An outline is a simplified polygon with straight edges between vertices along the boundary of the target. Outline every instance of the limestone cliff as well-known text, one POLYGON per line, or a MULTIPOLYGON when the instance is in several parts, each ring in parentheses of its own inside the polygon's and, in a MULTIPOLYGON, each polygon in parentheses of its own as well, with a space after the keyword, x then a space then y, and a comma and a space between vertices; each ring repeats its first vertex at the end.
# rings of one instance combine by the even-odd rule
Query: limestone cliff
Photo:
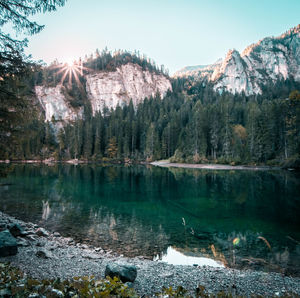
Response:
MULTIPOLYGON (((94 71, 84 75, 85 76, 87 97, 91 104, 93 113, 100 111, 105 107, 109 109, 127 104, 132 100, 135 107, 147 97, 154 96, 159 93, 161 98, 165 96, 168 90, 172 90, 171 82, 166 76, 145 70, 141 66, 132 63, 128 63, 117 68, 116 71, 94 71)), ((53 118, 58 121, 72 121, 83 116, 83 107, 76 108, 72 107, 64 91, 64 86, 59 84, 54 87, 38 86, 35 87, 36 94, 45 113, 45 120, 50 122, 53 118)))
POLYGON ((147 97, 154 97, 158 92, 162 99, 168 90, 173 90, 170 81, 164 76, 160 74, 152 73, 147 70, 143 70, 141 66, 130 63, 121 66, 114 72, 97 72, 86 76, 86 89, 92 106, 93 112, 100 111, 102 110, 104 106, 109 108, 114 108, 118 105, 122 106, 129 103, 132 99, 134 106, 136 106, 147 97))
POLYGON ((66 99, 66 98, 62 91, 64 87, 61 85, 57 85, 56 87, 52 87, 36 86, 35 89, 36 94, 45 113, 45 121, 51 121, 54 117, 54 120, 59 121, 74 121, 78 117, 82 117, 83 108, 76 109, 71 106, 66 99))

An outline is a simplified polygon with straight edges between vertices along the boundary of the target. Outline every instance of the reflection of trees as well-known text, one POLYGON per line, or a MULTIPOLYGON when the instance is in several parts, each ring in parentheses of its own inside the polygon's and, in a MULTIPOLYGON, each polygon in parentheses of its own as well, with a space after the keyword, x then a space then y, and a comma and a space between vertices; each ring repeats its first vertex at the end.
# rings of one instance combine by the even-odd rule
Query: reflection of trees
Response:
POLYGON ((292 175, 286 172, 219 171, 148 167, 140 166, 123 166, 57 165, 50 167, 39 165, 16 165, 9 175, 19 187, 10 189, 17 192, 1 196, 2 209, 13 211, 16 216, 20 213, 25 220, 41 221, 48 228, 76 238, 88 242, 129 255, 141 255, 152 256, 172 245, 184 251, 191 251, 222 260, 232 266, 240 267, 245 266, 264 268, 263 263, 272 264, 286 264, 290 268, 293 260, 299 268, 300 249, 297 241, 300 205, 298 196, 299 180, 296 175, 292 175), (272 246, 272 252, 257 236, 264 235, 272 246), (234 263, 232 240, 237 237, 241 239, 239 246, 234 247, 234 263), (185 234, 182 224, 183 216, 186 221, 185 234), (294 238, 296 242, 286 239, 287 235, 294 238), (194 236, 190 233, 193 228, 194 236))
POLYGON ((169 168, 177 182, 185 188, 186 195, 192 197, 205 196, 211 203, 216 202, 218 206, 222 205, 224 212, 229 212, 235 208, 239 209, 239 213, 251 214, 263 220, 275 218, 279 222, 283 224, 290 222, 300 225, 300 218, 296 215, 300 213, 300 197, 295 195, 300 187, 300 183, 299 174, 294 175, 286 171, 276 171, 272 172, 260 171, 221 171, 201 170, 178 168, 169 168), (197 187, 187 187, 195 183, 197 187))
POLYGON ((168 246, 168 237, 162 227, 149 224, 141 223, 133 213, 131 216, 117 215, 111 212, 105 207, 98 207, 92 208, 88 211, 76 204, 68 203, 61 204, 55 204, 51 209, 51 217, 43 224, 49 228, 58 231, 65 235, 74 237, 77 240, 92 244, 107 249, 117 251, 128 256, 142 255, 151 257, 159 252, 168 246))
MULTIPOLYGON (((129 256, 138 255, 153 256, 165 248, 168 244, 168 237, 162 227, 153 217, 154 205, 145 194, 149 191, 150 195, 155 187, 155 179, 149 175, 144 179, 143 171, 144 167, 137 169, 131 167, 126 170, 122 167, 97 167, 68 165, 51 168, 41 166, 40 170, 35 166, 26 166, 20 165, 14 177, 19 177, 26 186, 28 194, 33 195, 35 208, 28 207, 28 217, 52 230, 58 231, 64 234, 86 242, 109 249, 116 250, 129 256), (143 208, 149 211, 146 216, 148 220, 144 220, 143 208)), ((145 170, 149 173, 153 170, 145 170)), ((164 185, 160 184, 158 188, 164 185)))
POLYGON ((42 220, 47 220, 49 218, 51 210, 49 204, 49 202, 47 201, 42 201, 42 220))
POLYGON ((198 239, 198 245, 186 245, 176 246, 176 249, 186 255, 198 257, 204 257, 217 260, 229 267, 241 269, 249 268, 257 270, 272 271, 282 272, 282 273, 299 275, 300 269, 300 264, 299 260, 300 256, 300 243, 290 241, 286 241, 285 246, 275 242, 269 243, 261 234, 249 230, 243 233, 238 232, 210 234, 209 239, 198 239), (234 240, 238 239, 238 244, 234 245, 234 240))

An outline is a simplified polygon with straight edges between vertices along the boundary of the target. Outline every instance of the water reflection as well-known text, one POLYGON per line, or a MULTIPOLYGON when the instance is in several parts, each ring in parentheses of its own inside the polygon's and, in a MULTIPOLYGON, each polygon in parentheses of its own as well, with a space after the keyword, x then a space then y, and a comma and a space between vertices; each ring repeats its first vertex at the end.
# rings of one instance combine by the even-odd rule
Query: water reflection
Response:
POLYGON ((299 229, 300 221, 299 175, 281 171, 272 172, 188 170, 184 169, 167 169, 139 166, 123 166, 57 165, 50 167, 43 165, 10 165, 8 176, 0 181, 1 210, 27 221, 32 221, 64 235, 130 256, 142 255, 151 258, 164 252, 174 253, 170 247, 182 255, 207 258, 231 267, 279 271, 283 269, 288 273, 298 274, 300 270, 300 233, 299 229))
POLYGON ((42 205, 42 220, 45 221, 49 218, 51 210, 49 204, 49 202, 48 201, 44 201, 43 199, 42 203, 43 207, 42 205))
POLYGON ((206 257, 202 257, 189 255, 186 255, 183 253, 170 246, 171 247, 168 247, 166 252, 165 252, 160 255, 155 256, 154 259, 156 261, 160 261, 175 265, 195 265, 200 266, 221 267, 225 267, 222 263, 206 257))

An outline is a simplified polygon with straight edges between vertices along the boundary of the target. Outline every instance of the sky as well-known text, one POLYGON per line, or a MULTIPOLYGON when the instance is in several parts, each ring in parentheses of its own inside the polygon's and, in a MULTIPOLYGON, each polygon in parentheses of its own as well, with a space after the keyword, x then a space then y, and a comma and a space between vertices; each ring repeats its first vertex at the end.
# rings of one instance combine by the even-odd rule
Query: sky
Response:
POLYGON ((139 0, 68 0, 65 6, 59 8, 54 12, 36 15, 30 19, 46 26, 43 31, 29 38, 29 45, 25 52, 32 55, 35 60, 42 60, 49 64, 57 58, 61 62, 71 62, 80 57, 94 53, 97 48, 101 51, 105 46, 110 50, 120 49, 132 51, 137 50, 151 58, 159 65, 163 64, 169 70, 171 74, 185 66, 211 64, 220 58, 224 58, 228 50, 234 48, 241 51, 249 45, 267 36, 277 36, 300 23, 300 0, 175 0, 153 0, 149 1, 139 0))

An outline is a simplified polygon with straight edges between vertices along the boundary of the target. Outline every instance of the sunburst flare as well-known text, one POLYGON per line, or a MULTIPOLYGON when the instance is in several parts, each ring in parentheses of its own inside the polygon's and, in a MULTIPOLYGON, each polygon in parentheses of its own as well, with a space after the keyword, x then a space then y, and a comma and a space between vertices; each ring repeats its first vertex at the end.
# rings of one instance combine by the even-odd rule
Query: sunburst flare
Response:
POLYGON ((75 61, 71 64, 67 63, 68 62, 55 65, 53 67, 58 69, 57 74, 56 72, 57 75, 62 74, 62 76, 60 82, 62 84, 64 83, 66 79, 68 80, 68 84, 71 85, 72 83, 73 77, 79 87, 81 84, 79 77, 83 75, 84 70, 89 72, 89 69, 83 66, 81 59, 79 61, 75 61))

